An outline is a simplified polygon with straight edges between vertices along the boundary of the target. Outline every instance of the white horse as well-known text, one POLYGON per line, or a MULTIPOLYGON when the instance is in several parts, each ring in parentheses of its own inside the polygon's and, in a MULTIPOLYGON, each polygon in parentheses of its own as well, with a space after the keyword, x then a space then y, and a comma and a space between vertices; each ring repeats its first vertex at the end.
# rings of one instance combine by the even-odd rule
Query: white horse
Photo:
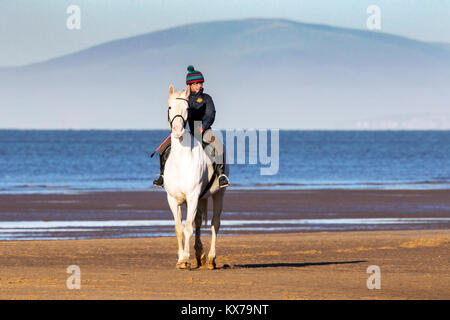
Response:
MULTIPOLYGON (((178 269, 190 269, 190 239, 192 235, 194 221, 196 230, 194 247, 198 267, 206 265, 208 269, 215 269, 216 245, 216 240, 220 225, 220 217, 222 210, 225 188, 219 188, 217 176, 208 191, 204 191, 207 187, 214 173, 212 162, 202 147, 202 143, 185 130, 188 113, 188 99, 190 91, 188 86, 184 92, 175 91, 171 84, 169 88, 168 111, 168 119, 171 130, 171 150, 165 166, 164 175, 164 187, 167 193, 167 199, 175 221, 175 228, 178 244, 178 261, 176 265, 178 269), (207 197, 213 197, 213 215, 211 228, 212 234, 210 251, 206 259, 200 237, 200 232, 202 221, 207 222, 207 197), (187 204, 187 214, 184 227, 182 222, 181 204, 187 204)), ((228 174, 228 167, 225 165, 225 174, 228 174)))

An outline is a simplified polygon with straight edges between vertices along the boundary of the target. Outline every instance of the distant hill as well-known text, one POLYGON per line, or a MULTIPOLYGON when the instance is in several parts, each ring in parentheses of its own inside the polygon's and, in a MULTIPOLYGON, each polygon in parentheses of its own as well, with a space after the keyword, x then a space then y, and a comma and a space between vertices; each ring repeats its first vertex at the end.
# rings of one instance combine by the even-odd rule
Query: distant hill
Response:
POLYGON ((245 19, 191 24, 101 44, 91 48, 43 62, 21 67, 0 68, 0 103, 15 108, 13 112, 0 111, 0 128, 12 123, 26 127, 34 125, 82 128, 98 127, 137 128, 166 127, 165 110, 168 86, 171 82, 178 90, 183 89, 187 65, 192 64, 205 74, 205 91, 212 94, 218 110, 217 127, 345 128, 357 119, 411 112, 445 112, 450 96, 447 89, 450 83, 450 45, 423 42, 383 33, 309 24, 280 19, 245 19))
POLYGON ((440 46, 440 47, 445 49, 446 50, 450 53, 450 44, 446 43, 436 43, 436 45, 440 46))

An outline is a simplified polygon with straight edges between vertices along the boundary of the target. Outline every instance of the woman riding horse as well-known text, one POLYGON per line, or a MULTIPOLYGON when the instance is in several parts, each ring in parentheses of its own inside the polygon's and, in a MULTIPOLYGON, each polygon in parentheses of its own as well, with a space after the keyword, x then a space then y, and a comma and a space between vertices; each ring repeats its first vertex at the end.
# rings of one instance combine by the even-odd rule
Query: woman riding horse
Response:
MULTIPOLYGON (((215 107, 211 96, 203 92, 203 86, 204 78, 201 72, 197 70, 191 65, 187 69, 186 84, 190 86, 190 94, 188 100, 189 109, 188 110, 188 121, 190 129, 190 133, 194 135, 196 129, 194 126, 194 121, 201 121, 202 125, 199 129, 201 132, 203 142, 210 145, 214 148, 215 159, 219 159, 222 161, 217 161, 215 167, 219 180, 218 180, 220 188, 229 186, 229 182, 228 177, 224 174, 225 160, 223 146, 219 139, 214 134, 211 127, 215 119, 215 107)), ((160 160, 160 177, 152 182, 157 187, 162 187, 164 183, 164 179, 163 175, 165 164, 170 152, 170 146, 171 140, 169 139, 159 148, 160 160)))

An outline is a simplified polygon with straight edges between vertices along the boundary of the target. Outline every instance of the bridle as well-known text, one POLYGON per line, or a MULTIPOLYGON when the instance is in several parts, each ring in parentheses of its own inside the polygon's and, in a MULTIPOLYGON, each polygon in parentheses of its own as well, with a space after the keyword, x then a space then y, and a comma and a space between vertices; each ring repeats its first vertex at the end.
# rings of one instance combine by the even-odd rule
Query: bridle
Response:
MULTIPOLYGON (((168 113, 168 119, 170 126, 171 130, 172 128, 172 124, 174 120, 178 117, 180 117, 182 119, 183 123, 183 128, 185 128, 186 127, 187 119, 184 119, 182 115, 180 114, 175 115, 171 120, 170 117, 169 112, 170 108, 169 106, 168 113)), ((184 98, 175 98, 177 99, 186 101, 187 103, 190 101, 184 98)))

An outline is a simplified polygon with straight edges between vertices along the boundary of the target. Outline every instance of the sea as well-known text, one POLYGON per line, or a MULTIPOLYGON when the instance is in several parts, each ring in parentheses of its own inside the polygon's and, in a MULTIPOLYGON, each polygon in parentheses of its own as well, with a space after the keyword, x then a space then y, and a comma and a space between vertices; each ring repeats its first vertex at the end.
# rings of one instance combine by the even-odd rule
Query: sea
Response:
MULTIPOLYGON (((362 189, 374 190, 419 189, 450 189, 450 131, 309 131, 287 130, 258 130, 243 132, 248 135, 240 140, 224 130, 222 136, 226 149, 230 172, 231 190, 362 189)), ((170 133, 165 130, 0 130, 0 194, 6 196, 16 194, 74 194, 107 191, 164 191, 151 185, 159 172, 158 154, 151 158, 151 154, 170 133)), ((47 213, 43 213, 42 219, 17 217, 10 214, 0 215, 0 240, 46 240, 174 236, 171 211, 155 212, 149 209, 144 212, 129 212, 140 219, 123 220, 123 210, 108 213, 109 219, 98 219, 98 215, 84 212, 59 219, 49 220, 47 213)), ((292 214, 289 219, 278 219, 277 213, 267 214, 274 218, 261 220, 260 212, 225 212, 222 220, 221 235, 228 235, 259 232, 345 231, 354 230, 415 229, 450 227, 450 216, 438 218, 428 217, 349 218, 335 217, 330 212, 330 219, 302 219, 300 214, 292 214)), ((441 209, 450 213, 450 208, 446 207, 441 209)), ((211 231, 205 227, 207 234, 211 231)))
MULTIPOLYGON (((226 140, 227 134, 223 131, 223 143, 228 147, 226 159, 229 164, 231 189, 445 189, 450 188, 450 131, 309 131, 281 130, 275 134, 256 130, 257 142, 247 137, 244 146, 239 146, 238 138, 226 140), (266 149, 260 142, 262 135, 267 137, 266 149), (229 142, 234 139, 234 146, 229 142)), ((73 193, 122 190, 158 190, 151 185, 159 172, 159 158, 157 154, 151 159, 150 155, 169 134, 169 130, 132 131, 128 130, 0 130, 0 194, 48 193, 73 193)))

